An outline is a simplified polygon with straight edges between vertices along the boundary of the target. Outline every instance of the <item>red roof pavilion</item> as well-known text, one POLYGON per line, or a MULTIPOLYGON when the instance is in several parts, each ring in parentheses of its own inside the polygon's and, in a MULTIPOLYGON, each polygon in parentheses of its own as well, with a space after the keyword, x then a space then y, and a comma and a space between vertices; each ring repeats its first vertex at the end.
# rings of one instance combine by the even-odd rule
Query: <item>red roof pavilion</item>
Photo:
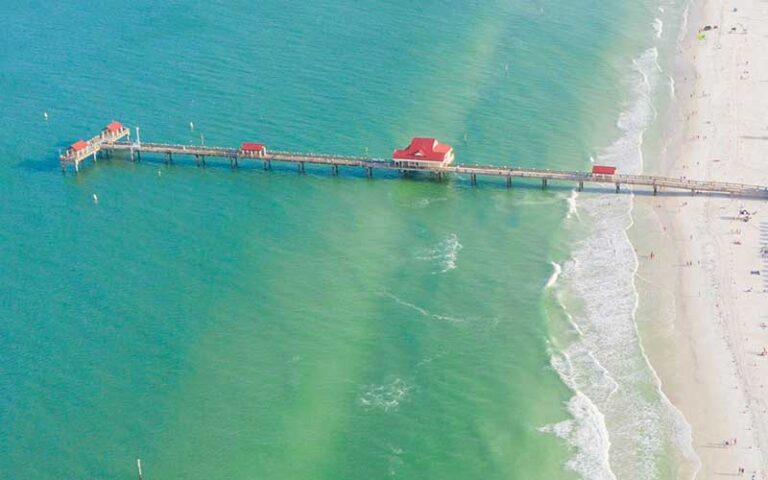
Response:
POLYGON ((74 151, 79 151, 84 149, 88 147, 88 143, 83 140, 78 140, 78 141, 74 143, 69 147, 74 151))
POLYGON ((614 175, 616 171, 616 167, 614 166, 610 166, 594 165, 592 168, 592 174, 614 175))
POLYGON ((108 124, 104 129, 110 132, 118 132, 124 129, 123 125, 120 122, 116 121, 112 121, 112 122, 108 124))
POLYGON ((447 144, 441 144, 434 138, 414 137, 407 148, 395 150, 393 154, 393 159, 398 160, 432 161, 437 162, 450 162, 453 158, 453 150, 451 146, 447 144))
POLYGON ((242 151, 251 152, 262 152, 266 149, 264 144, 256 143, 242 143, 241 145, 241 149, 242 151))

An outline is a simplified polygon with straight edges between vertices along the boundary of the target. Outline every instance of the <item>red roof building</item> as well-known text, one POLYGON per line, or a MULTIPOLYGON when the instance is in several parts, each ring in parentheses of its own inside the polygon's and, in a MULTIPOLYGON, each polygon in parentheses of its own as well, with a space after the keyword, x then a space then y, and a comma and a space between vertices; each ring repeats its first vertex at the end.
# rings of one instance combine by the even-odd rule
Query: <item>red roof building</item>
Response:
POLYGON ((256 143, 242 143, 241 146, 241 150, 243 151, 254 152, 261 152, 265 150, 265 146, 264 144, 256 143))
POLYGON ((612 166, 608 166, 594 165, 592 168, 592 174, 613 175, 614 175, 616 171, 616 167, 612 166))
POLYGON ((73 143, 70 147, 70 149, 74 151, 78 151, 86 149, 88 147, 88 143, 86 141, 82 140, 78 140, 77 142, 73 143))
POLYGON ((123 130, 123 126, 120 122, 116 121, 113 121, 107 125, 104 130, 105 130, 111 133, 115 133, 123 130))
POLYGON ((241 144, 240 149, 240 155, 248 157, 261 157, 266 154, 266 145, 259 143, 251 143, 247 142, 241 144))
POLYGON ((409 145, 404 149, 395 150, 393 154, 393 159, 396 163, 408 166, 411 164, 414 166, 429 166, 438 165, 443 166, 452 163, 454 158, 453 148, 449 145, 440 143, 434 138, 414 137, 409 145))

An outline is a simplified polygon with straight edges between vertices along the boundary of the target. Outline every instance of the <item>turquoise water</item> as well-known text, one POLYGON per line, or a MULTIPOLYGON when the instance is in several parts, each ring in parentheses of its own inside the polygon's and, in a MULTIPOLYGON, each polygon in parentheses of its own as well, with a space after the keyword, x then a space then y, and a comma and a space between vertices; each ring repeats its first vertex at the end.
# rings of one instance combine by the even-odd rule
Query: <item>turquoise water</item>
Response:
POLYGON ((425 178, 404 181, 384 174, 372 182, 351 171, 333 178, 324 169, 262 171, 258 168, 164 166, 159 158, 134 165, 120 158, 100 162, 77 176, 60 175, 56 150, 116 119, 141 128, 142 140, 229 145, 261 140, 273 148, 384 156, 416 135, 432 135, 455 146, 458 162, 586 169, 591 156, 619 134, 614 123, 627 102, 630 59, 646 49, 655 5, 514 1, 390 3, 370 7, 354 2, 211 2, 199 7, 180 2, 120 2, 3 5, 7 21, 0 38, 0 246, 0 478, 133 478, 136 458, 141 456, 147 478, 568 478, 584 475, 566 464, 579 447, 540 428, 572 418, 567 404, 574 391, 551 366, 550 294, 544 288, 553 271, 551 261, 567 255, 568 238, 563 236, 570 189, 517 185, 511 192, 492 182, 475 189, 459 178, 440 184, 425 178))

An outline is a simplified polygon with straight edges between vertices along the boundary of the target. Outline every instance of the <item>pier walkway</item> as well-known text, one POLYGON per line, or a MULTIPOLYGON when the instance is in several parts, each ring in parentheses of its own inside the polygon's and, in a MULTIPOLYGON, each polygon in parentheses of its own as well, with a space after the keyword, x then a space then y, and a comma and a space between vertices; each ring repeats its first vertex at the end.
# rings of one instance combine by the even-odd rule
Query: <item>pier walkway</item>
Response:
POLYGON ((512 186, 512 178, 533 179, 540 180, 544 189, 550 181, 575 183, 580 191, 586 184, 608 184, 618 192, 625 186, 647 187, 654 195, 663 190, 673 190, 694 193, 710 192, 743 196, 768 198, 768 187, 730 182, 708 181, 644 175, 604 174, 584 172, 482 165, 458 165, 419 167, 406 167, 390 159, 266 150, 258 151, 246 151, 237 147, 224 147, 120 141, 123 137, 131 138, 127 128, 109 135, 106 128, 101 136, 94 137, 89 144, 93 145, 80 154, 68 152, 60 157, 63 172, 69 163, 73 163, 77 171, 79 163, 90 155, 96 157, 97 153, 127 152, 133 161, 141 160, 142 154, 163 155, 166 163, 172 164, 174 156, 188 156, 194 158, 197 166, 205 166, 207 157, 228 159, 231 167, 236 168, 243 162, 260 163, 265 170, 271 169, 271 162, 280 162, 295 165, 298 172, 304 172, 306 164, 329 166, 334 175, 339 174, 339 167, 362 169, 368 177, 372 177, 374 170, 401 172, 414 171, 430 173, 442 178, 448 174, 467 175, 474 186, 477 182, 477 177, 497 177, 504 178, 508 187, 512 186))

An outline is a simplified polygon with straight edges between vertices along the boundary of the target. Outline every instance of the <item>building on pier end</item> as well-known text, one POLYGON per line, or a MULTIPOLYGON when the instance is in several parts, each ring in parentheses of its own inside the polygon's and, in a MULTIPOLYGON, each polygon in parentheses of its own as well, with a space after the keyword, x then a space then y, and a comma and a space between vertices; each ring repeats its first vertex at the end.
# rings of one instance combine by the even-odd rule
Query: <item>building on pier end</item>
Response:
POLYGON ((406 149, 399 149, 394 151, 393 156, 393 162, 404 167, 423 167, 446 166, 452 163, 454 159, 454 155, 453 148, 447 144, 440 143, 434 138, 414 137, 406 149))
POLYGON ((247 157, 263 157, 266 153, 266 145, 259 143, 242 143, 239 152, 240 156, 247 157))

